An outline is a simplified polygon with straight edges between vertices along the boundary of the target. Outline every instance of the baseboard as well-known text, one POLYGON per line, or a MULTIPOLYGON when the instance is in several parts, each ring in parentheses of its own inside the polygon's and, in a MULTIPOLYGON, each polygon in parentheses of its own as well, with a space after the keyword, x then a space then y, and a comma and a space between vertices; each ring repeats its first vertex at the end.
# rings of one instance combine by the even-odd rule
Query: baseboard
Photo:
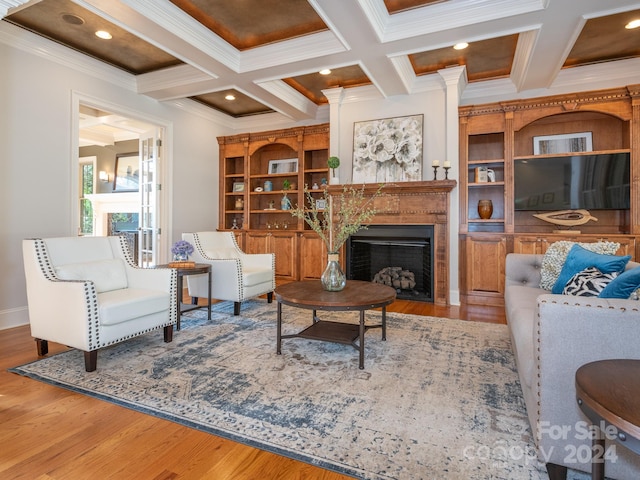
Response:
POLYGON ((7 329, 29 324, 28 308, 26 306, 22 307, 0 311, 0 330, 7 329))

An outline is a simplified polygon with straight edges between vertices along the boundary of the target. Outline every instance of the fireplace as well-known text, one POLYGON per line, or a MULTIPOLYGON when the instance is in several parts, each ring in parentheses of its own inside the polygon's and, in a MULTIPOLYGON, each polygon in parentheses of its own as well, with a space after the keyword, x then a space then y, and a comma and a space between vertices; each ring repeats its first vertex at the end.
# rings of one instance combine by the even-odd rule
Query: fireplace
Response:
POLYGON ((347 278, 354 280, 372 281, 389 285, 396 290, 397 298, 429 302, 433 302, 433 236, 434 230, 432 225, 373 225, 352 235, 348 241, 346 252, 347 278))
MULTIPOLYGON (((373 202, 376 213, 370 223, 375 226, 397 228, 431 228, 431 237, 424 234, 392 234, 395 239, 405 241, 409 238, 416 242, 430 237, 430 246, 431 258, 430 279, 425 282, 431 289, 429 295, 425 294, 425 299, 430 297, 435 305, 449 305, 449 199, 451 191, 456 185, 455 180, 434 180, 430 181, 389 183, 383 187, 383 196, 375 198, 373 202)), ((342 186, 332 185, 328 187, 334 201, 334 206, 339 203, 342 186)), ((373 195, 379 188, 379 184, 366 184, 362 186, 366 195, 373 195)), ((345 267, 350 274, 348 254, 348 244, 345 250, 345 267)), ((355 235, 370 235, 375 229, 371 228, 355 235)), ((423 278, 421 274, 417 278, 423 278)))

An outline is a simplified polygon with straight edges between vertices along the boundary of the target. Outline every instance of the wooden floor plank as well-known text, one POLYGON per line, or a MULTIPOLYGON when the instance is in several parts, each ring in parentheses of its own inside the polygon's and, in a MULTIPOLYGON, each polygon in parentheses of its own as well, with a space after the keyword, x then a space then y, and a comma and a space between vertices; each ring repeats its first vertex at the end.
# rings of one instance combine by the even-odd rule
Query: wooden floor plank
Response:
MULTIPOLYGON (((27 325, 0 331, 0 479, 53 480, 99 478, 103 480, 137 478, 157 480, 186 479, 275 480, 345 480, 349 477, 251 447, 93 398, 7 372, 8 368, 36 360, 36 348, 27 325)), ((398 300, 387 311, 497 323, 505 323, 503 308, 492 307, 440 307, 429 303, 398 300)), ((63 351, 67 348, 50 342, 50 354, 63 351)))

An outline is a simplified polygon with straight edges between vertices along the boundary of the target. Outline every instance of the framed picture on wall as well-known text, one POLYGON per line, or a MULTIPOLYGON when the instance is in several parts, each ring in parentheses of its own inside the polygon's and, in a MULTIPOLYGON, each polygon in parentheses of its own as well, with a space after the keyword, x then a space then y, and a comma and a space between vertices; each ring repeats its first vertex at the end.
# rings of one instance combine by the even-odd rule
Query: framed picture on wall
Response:
POLYGON ((113 188, 113 192, 131 192, 139 190, 139 154, 136 152, 132 153, 120 154, 116 155, 115 172, 113 188))
POLYGON ((417 181, 422 180, 423 124, 423 114, 358 122, 354 122, 353 179, 353 183, 365 183, 411 181, 417 181))

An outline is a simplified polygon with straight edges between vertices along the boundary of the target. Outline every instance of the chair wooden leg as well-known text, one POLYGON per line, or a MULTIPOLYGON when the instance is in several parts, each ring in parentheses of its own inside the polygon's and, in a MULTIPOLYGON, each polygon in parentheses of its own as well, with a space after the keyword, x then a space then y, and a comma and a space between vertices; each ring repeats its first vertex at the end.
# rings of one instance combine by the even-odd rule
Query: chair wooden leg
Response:
POLYGON ((567 466, 559 465, 551 463, 546 463, 546 467, 548 474, 550 480, 566 480, 567 474, 567 466))
POLYGON ((234 315, 239 315, 240 313, 241 302, 234 302, 234 315))
POLYGON ((85 370, 88 372, 92 372, 96 370, 97 366, 97 350, 92 350, 94 351, 84 352, 85 366, 85 370))
POLYGON ((272 303, 273 301, 273 292, 268 292, 267 297, 267 299, 268 303, 272 303))
POLYGON ((173 334, 173 325, 169 325, 164 327, 164 342, 167 343, 172 342, 173 334))
POLYGON ((48 352, 48 342, 49 341, 36 338, 35 341, 36 341, 37 353, 38 356, 45 356, 48 352))

